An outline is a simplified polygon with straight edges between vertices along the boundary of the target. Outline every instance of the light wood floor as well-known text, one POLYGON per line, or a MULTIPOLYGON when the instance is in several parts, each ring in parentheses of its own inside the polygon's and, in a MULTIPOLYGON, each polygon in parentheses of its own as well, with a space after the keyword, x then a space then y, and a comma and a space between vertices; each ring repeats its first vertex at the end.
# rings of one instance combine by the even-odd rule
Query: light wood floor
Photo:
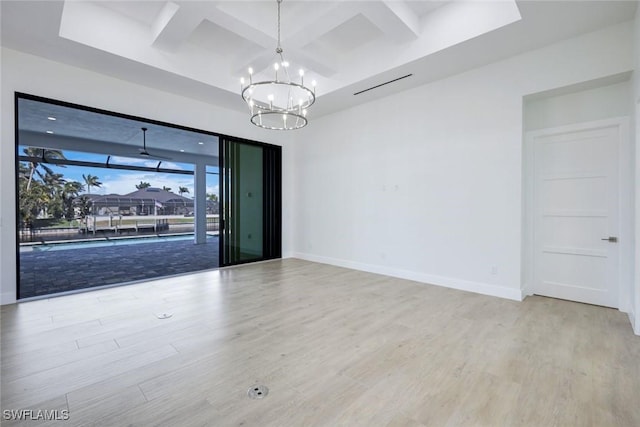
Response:
MULTIPOLYGON (((520 303, 303 261, 289 259, 2 307, 1 332, 2 409, 68 410, 71 418, 65 422, 24 422, 19 425, 181 426, 640 426, 640 337, 633 336, 627 316, 615 310, 533 296, 520 303), (271 391, 263 400, 249 400, 246 389, 255 384, 265 384, 271 391), (160 320, 155 314, 172 313, 170 319, 160 320)), ((2 426, 20 424, 3 420, 2 426)))

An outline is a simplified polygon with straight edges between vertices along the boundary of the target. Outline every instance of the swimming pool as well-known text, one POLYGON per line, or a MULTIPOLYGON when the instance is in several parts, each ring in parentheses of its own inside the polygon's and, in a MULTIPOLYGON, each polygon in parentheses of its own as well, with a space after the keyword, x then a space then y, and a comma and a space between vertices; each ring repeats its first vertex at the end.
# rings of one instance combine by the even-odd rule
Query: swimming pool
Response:
MULTIPOLYGON (((184 235, 178 235, 156 236, 128 238, 115 238, 96 240, 68 242, 50 243, 35 245, 21 247, 21 251, 31 251, 40 252, 55 251, 75 249, 84 249, 102 247, 155 243, 190 240, 194 239, 193 233, 184 235)), ((215 237, 207 234, 207 241, 215 237)))

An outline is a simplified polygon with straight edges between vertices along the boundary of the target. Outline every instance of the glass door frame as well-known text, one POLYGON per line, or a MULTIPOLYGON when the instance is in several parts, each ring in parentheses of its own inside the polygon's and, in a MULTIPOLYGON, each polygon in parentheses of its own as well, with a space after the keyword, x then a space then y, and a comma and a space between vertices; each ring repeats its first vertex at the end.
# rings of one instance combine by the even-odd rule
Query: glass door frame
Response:
POLYGON ((219 144, 220 182, 219 186, 220 226, 219 250, 220 256, 220 267, 236 265, 281 258, 282 254, 282 147, 240 138, 220 136, 219 144), (262 238, 262 256, 248 260, 237 259, 231 252, 229 214, 233 209, 234 194, 230 194, 230 168, 232 161, 229 151, 232 144, 242 144, 262 148, 262 238))

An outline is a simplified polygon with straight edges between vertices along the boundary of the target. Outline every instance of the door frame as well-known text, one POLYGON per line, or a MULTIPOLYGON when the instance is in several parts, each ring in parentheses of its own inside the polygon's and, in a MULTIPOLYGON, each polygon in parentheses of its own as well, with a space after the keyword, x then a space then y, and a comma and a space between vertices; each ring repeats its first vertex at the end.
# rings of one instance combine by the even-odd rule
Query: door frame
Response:
POLYGON ((592 130, 610 127, 618 127, 618 220, 619 228, 618 235, 619 239, 618 248, 618 310, 628 313, 632 310, 631 302, 633 298, 633 233, 633 204, 634 196, 633 173, 633 153, 629 131, 629 117, 618 117, 607 119, 576 123, 568 125, 547 128, 525 132, 523 140, 523 216, 522 263, 522 298, 535 294, 534 270, 535 266, 535 222, 534 217, 535 207, 535 169, 534 142, 536 138, 543 136, 550 136, 580 131, 592 130))
POLYGON ((219 268, 282 258, 282 150, 281 146, 233 137, 221 136, 219 140, 219 213, 220 217, 219 236, 219 268), (262 256, 254 259, 244 260, 231 259, 228 251, 227 232, 231 224, 227 223, 227 214, 233 207, 233 194, 229 194, 227 183, 229 178, 227 169, 231 158, 226 151, 229 144, 243 144, 261 148, 263 152, 263 171, 262 175, 263 183, 262 190, 263 194, 262 213, 262 256))

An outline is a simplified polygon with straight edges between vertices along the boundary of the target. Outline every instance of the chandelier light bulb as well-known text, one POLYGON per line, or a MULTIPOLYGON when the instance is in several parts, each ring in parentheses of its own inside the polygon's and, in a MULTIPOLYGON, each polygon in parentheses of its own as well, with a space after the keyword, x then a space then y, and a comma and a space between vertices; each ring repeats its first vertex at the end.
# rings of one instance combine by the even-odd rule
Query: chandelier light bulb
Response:
POLYGON ((304 76, 304 71, 305 70, 301 69, 299 70, 299 74, 301 77, 304 76))
POLYGON ((253 68, 251 67, 248 68, 248 72, 251 76, 253 73, 253 68))
POLYGON ((277 63, 274 64, 274 68, 277 72, 279 69, 279 64, 277 63))
POLYGON ((290 65, 288 61, 283 61, 282 64, 282 66, 286 68, 286 67, 290 67, 288 66, 290 65))

